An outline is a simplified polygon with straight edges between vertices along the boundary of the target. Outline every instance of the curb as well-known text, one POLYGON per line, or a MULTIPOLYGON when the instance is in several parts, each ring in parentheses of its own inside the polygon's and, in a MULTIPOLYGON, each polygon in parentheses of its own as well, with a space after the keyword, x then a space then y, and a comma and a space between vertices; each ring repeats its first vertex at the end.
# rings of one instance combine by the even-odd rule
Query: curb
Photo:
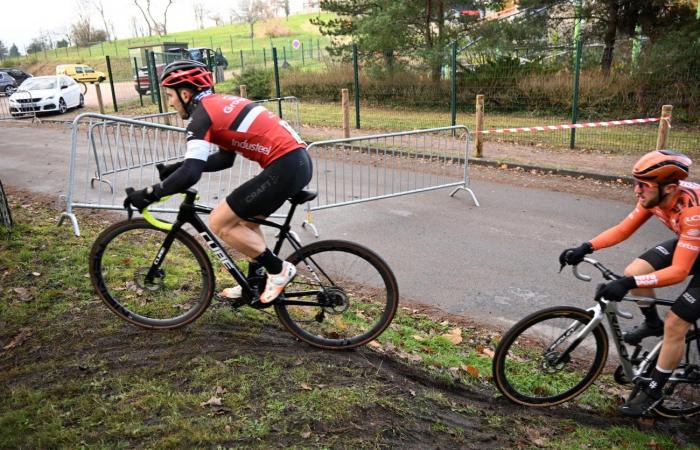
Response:
POLYGON ((468 160, 470 164, 491 167, 500 168, 505 165, 507 169, 518 168, 522 168, 526 170, 535 170, 562 176, 581 177, 593 179, 601 181, 618 183, 621 181, 625 184, 631 185, 635 184, 633 178, 629 176, 619 176, 578 170, 557 168, 548 167, 531 164, 508 161, 503 161, 487 159, 473 157, 468 160))

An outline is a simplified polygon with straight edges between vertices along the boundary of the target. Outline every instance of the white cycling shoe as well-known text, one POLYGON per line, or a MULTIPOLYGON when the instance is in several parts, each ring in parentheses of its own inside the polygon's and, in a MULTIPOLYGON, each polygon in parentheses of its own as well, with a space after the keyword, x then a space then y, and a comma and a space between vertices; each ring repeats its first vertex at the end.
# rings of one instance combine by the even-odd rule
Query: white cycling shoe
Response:
POLYGON ((260 301, 265 304, 270 303, 276 299, 282 292, 287 284, 292 281, 292 280, 296 274, 296 267, 292 264, 286 261, 283 261, 283 266, 282 271, 278 274, 268 274, 265 289, 260 296, 260 301))
POLYGON ((242 296, 242 290, 241 286, 238 285, 233 287, 223 289, 219 295, 224 298, 235 300, 240 299, 242 296))

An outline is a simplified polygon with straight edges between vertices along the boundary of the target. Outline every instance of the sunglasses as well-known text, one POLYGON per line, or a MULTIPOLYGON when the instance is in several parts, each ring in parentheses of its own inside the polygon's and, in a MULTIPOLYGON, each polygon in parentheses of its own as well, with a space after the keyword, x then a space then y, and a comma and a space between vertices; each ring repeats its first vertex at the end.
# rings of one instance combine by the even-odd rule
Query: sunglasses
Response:
POLYGON ((635 180, 634 184, 636 188, 637 187, 638 187, 643 190, 651 190, 656 188, 656 184, 651 183, 638 180, 635 180))

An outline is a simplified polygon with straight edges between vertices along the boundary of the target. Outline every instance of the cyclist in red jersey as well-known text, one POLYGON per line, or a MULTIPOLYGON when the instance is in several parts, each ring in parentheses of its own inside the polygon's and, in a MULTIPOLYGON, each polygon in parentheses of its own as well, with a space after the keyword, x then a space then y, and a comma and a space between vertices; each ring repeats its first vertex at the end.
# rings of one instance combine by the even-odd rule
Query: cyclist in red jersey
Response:
MULTIPOLYGON (((654 297, 654 288, 681 283, 690 275, 700 274, 700 262, 697 258, 700 247, 700 185, 684 181, 688 175, 691 161, 686 155, 669 150, 658 150, 645 155, 634 165, 635 191, 638 201, 634 210, 618 224, 578 247, 565 250, 559 257, 561 265, 580 263, 585 256, 596 250, 612 246, 626 239, 651 217, 656 216, 678 236, 647 251, 626 267, 623 278, 598 286, 596 299, 604 298, 613 301, 620 301, 630 289, 634 295, 654 297)), ((664 322, 659 317, 655 306, 641 308, 645 322, 623 336, 626 342, 634 344, 649 336, 663 336, 662 348, 650 380, 638 383, 625 404, 620 407, 621 413, 633 417, 644 416, 663 401, 663 387, 681 360, 685 346, 685 336, 690 325, 700 317, 700 277, 693 276, 685 291, 675 302, 664 322)))
MULTIPOLYGON (((158 168, 162 182, 133 193, 125 199, 125 207, 132 205, 140 211, 161 197, 183 191, 197 183, 202 173, 223 170, 232 166, 237 154, 259 163, 263 169, 261 173, 238 187, 213 210, 209 218, 210 228, 225 242, 251 259, 249 276, 262 267, 268 274, 265 290, 260 295, 260 302, 271 303, 296 274, 296 266, 282 260, 267 247, 259 225, 245 220, 254 217, 268 217, 290 197, 302 190, 311 180, 312 164, 304 142, 286 122, 265 108, 245 98, 212 94, 213 77, 204 64, 194 61, 176 61, 165 66, 161 78, 161 84, 165 89, 169 105, 184 119, 190 119, 186 129, 187 148, 184 161, 158 168)), ((240 297, 240 287, 225 289, 222 295, 233 298, 240 297)))

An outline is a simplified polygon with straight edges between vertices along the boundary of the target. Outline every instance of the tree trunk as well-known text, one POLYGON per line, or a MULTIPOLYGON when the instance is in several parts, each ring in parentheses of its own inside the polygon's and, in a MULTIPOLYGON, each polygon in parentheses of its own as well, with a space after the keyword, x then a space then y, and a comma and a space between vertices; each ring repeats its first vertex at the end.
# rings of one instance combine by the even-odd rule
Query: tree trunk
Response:
POLYGON ((613 54, 616 41, 616 35, 618 24, 618 17, 619 5, 617 0, 608 0, 607 9, 607 22, 604 37, 604 48, 601 63, 601 67, 602 73, 606 76, 610 75, 613 59, 613 54))

